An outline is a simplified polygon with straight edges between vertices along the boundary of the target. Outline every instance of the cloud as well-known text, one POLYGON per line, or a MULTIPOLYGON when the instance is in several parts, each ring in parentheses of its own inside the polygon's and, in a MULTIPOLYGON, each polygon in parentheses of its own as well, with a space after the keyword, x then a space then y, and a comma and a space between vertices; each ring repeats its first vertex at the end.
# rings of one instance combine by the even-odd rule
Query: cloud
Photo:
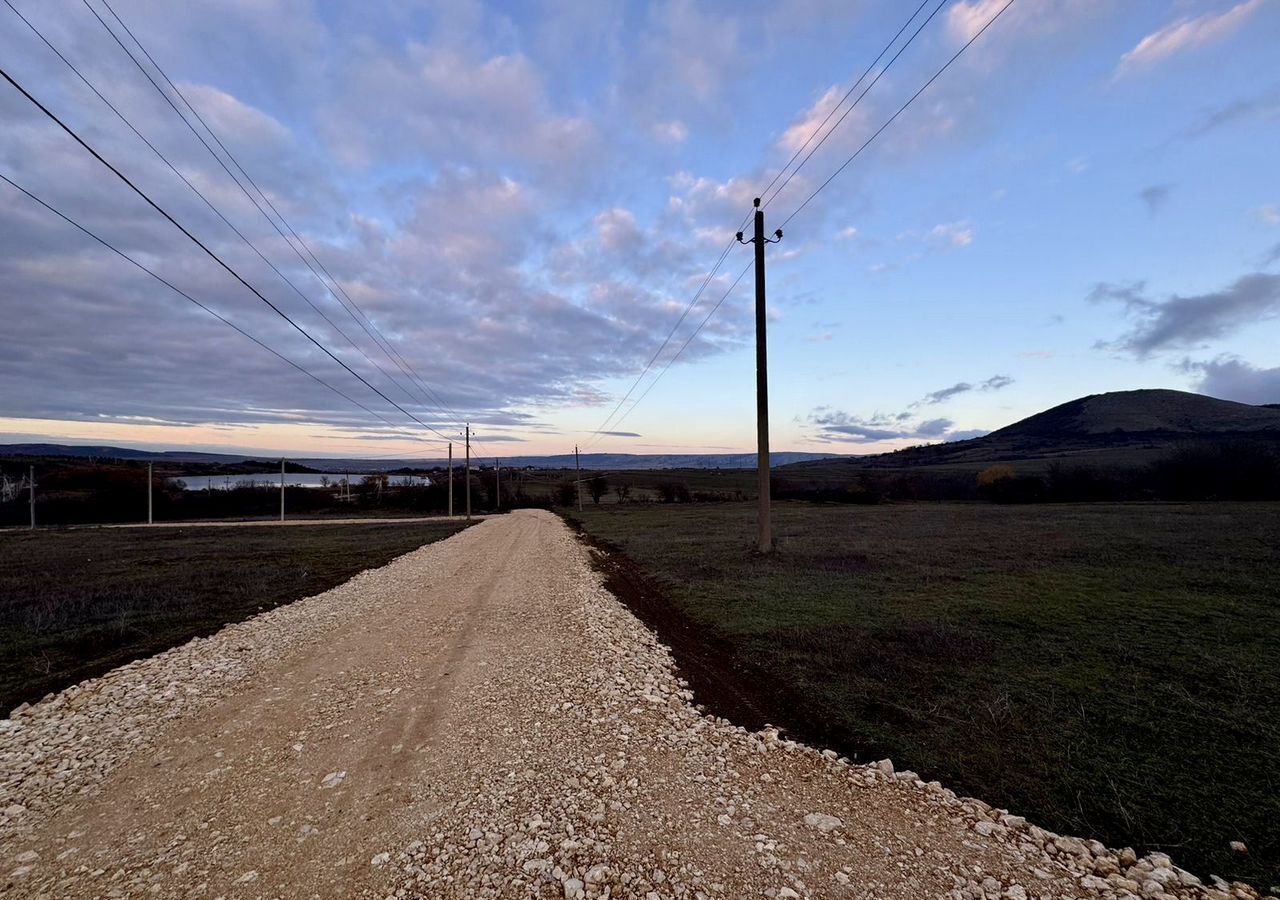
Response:
POLYGON ((1273 89, 1257 96, 1235 100, 1210 110, 1203 114, 1199 120, 1183 132, 1183 136, 1189 138, 1198 138, 1224 127, 1243 122, 1254 121, 1269 121, 1280 117, 1280 89, 1273 89))
POLYGON ((939 404, 948 400, 955 396, 972 391, 974 387, 971 383, 965 382, 960 382, 949 387, 934 391, 928 394, 918 402, 918 405, 934 405, 939 404))
POLYGON ((847 226, 837 232, 836 237, 841 240, 852 240, 858 236, 858 229, 853 226, 847 226))
POLYGON ((966 247, 972 244, 974 240, 974 232, 972 224, 966 221, 939 224, 929 231, 929 237, 932 241, 941 243, 958 248, 966 247))
POLYGON ((654 123, 652 127, 652 132, 655 138, 662 143, 677 144, 684 142, 687 138, 689 133, 688 127, 681 120, 668 120, 654 123))
POLYGON ((915 429, 915 433, 921 436, 928 437, 942 437, 954 426, 954 422, 950 419, 946 418, 936 418, 918 423, 915 429))
POLYGON ((1167 201, 1171 191, 1171 185, 1165 184, 1148 186, 1139 192, 1138 196, 1146 206, 1149 215, 1153 217, 1161 210, 1167 201))
POLYGON ((598 433, 607 436, 617 437, 638 438, 643 436, 642 434, 629 431, 602 431, 598 433))
POLYGON ((868 419, 826 407, 817 407, 807 416, 806 421, 816 428, 815 440, 830 443, 851 443, 866 444, 887 441, 901 441, 932 442, 940 440, 960 440, 986 433, 970 430, 956 431, 952 419, 940 417, 912 423, 910 413, 878 414, 868 419))
POLYGON ((1118 78, 1149 68, 1177 55, 1225 38, 1240 28, 1262 5, 1265 0, 1247 0, 1221 13, 1207 13, 1197 17, 1183 17, 1144 37, 1136 46, 1121 57, 1115 75, 1118 78))
MULTIPOLYGON (((1016 3, 1006 12, 1001 15, 1000 23, 1006 34, 1048 34, 1056 32, 1091 16, 1100 8, 1105 9, 1106 0, 1029 0, 1029 2, 1016 3)), ((1006 4, 1007 0, 961 0, 952 6, 947 15, 947 30, 954 43, 964 43, 976 35, 1006 4)))
POLYGON ((489 54, 461 45, 410 42, 400 53, 381 45, 363 48, 353 59, 349 70, 339 84, 336 102, 325 109, 321 124, 325 138, 341 160, 365 166, 376 160, 408 161, 421 154, 462 164, 501 163, 518 170, 533 170, 546 177, 557 172, 582 177, 584 166, 595 158, 599 137, 593 124, 583 117, 558 112, 550 98, 540 69, 521 53, 489 54))
POLYGON ((1218 398, 1256 405, 1280 403, 1280 367, 1270 368, 1256 367, 1234 356, 1224 355, 1209 361, 1184 360, 1179 367, 1186 373, 1196 375, 1198 379, 1194 388, 1197 392, 1218 398))
POLYGON ((987 392, 1000 390, 1013 384, 1016 380, 1006 375, 995 375, 975 385, 968 382, 960 382, 948 387, 930 393, 912 405, 915 406, 940 404, 956 396, 976 390, 987 392))
POLYGON ((877 417, 867 420, 841 411, 821 409, 809 414, 808 421, 818 427, 817 439, 821 441, 866 443, 888 440, 923 437, 916 428, 905 428, 886 418, 877 417))
POLYGON ((1280 315, 1280 275, 1257 273, 1242 277, 1223 289, 1203 294, 1186 296, 1174 295, 1163 301, 1150 299, 1143 282, 1128 285, 1098 284, 1087 298, 1093 302, 1119 302, 1135 322, 1133 329, 1115 341, 1100 342, 1099 346, 1117 349, 1144 358, 1160 350, 1192 346, 1229 335, 1247 326, 1280 315))
POLYGON ((1275 204, 1267 204, 1260 207, 1258 211, 1258 218, 1265 224, 1271 226, 1280 226, 1280 208, 1275 204))
POLYGON ((895 413, 878 413, 868 419, 826 407, 815 408, 806 419, 818 429, 816 440, 827 442, 871 443, 879 441, 900 440, 930 441, 939 440, 962 440, 982 435, 984 431, 965 430, 957 431, 953 419, 942 417, 913 421, 917 416, 913 411, 919 407, 938 405, 956 396, 974 391, 992 392, 1004 389, 1014 383, 1014 379, 1006 375, 995 375, 979 383, 960 382, 948 387, 931 392, 922 399, 911 404, 908 410, 895 413))

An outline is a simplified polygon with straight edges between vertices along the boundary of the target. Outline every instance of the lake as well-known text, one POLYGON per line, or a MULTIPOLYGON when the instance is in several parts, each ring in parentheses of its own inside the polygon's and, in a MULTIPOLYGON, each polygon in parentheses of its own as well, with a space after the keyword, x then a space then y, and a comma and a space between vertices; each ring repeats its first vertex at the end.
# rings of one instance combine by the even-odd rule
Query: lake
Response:
MULTIPOLYGON (((278 488, 280 484, 280 472, 212 476, 200 475, 181 475, 176 477, 185 484, 185 489, 189 491, 212 490, 225 490, 246 486, 278 488)), ((338 486, 348 476, 342 473, 287 473, 284 478, 287 487, 319 488, 327 486, 338 486)), ((390 475, 389 486, 428 486, 432 481, 424 476, 390 475)), ((360 485, 363 474, 351 473, 349 477, 352 487, 360 485)))

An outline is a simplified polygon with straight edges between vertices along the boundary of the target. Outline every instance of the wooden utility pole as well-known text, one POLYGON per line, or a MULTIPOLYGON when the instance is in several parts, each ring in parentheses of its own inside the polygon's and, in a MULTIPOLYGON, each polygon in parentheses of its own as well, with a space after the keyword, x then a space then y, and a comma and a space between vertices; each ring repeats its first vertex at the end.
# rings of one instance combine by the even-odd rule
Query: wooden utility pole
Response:
POLYGON ((453 469, 452 442, 448 443, 448 491, 447 514, 450 519, 453 515, 453 469))
POLYGON ((281 460, 280 481, 280 521, 285 522, 285 461, 283 457, 281 460))
POLYGON ((149 461, 148 466, 147 501, 147 520, 148 524, 153 524, 153 463, 149 461))
POLYGON ((466 518, 469 522, 472 516, 471 507, 470 474, 470 437, 469 422, 465 427, 465 498, 466 518))
POLYGON ((35 501, 35 494, 34 465, 29 467, 29 478, 28 482, 29 486, 30 529, 34 530, 36 526, 35 501))
POLYGON ((500 483, 500 466, 498 458, 495 458, 495 511, 500 509, 501 500, 500 483))
POLYGON ((577 506, 578 511, 582 512, 582 488, 580 464, 579 449, 575 444, 576 494, 577 506))
POLYGON ((778 228, 775 239, 766 239, 764 231, 764 213, 760 206, 760 197, 754 200, 754 235, 750 241, 744 241, 742 232, 737 233, 738 242, 754 244, 755 264, 756 369, 758 468, 758 548, 761 553, 770 553, 773 548, 771 521, 767 361, 765 245, 782 239, 782 231, 778 228))

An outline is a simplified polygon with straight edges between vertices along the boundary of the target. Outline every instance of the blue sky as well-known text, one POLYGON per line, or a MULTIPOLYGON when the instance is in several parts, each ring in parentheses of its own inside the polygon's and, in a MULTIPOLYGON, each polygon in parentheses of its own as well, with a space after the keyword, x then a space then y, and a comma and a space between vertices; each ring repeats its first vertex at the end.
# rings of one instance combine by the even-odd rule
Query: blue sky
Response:
MULTIPOLYGON (((650 391, 652 380, 750 259, 750 248, 735 247, 671 343, 607 430, 594 435, 671 329, 759 193, 908 18, 916 3, 797 1, 762 3, 313 3, 302 0, 111 4, 351 297, 450 410, 442 413, 376 346, 183 125, 82 2, 14 3, 332 322, 323 319, 195 197, 9 9, 0 10, 4 67, 351 367, 435 431, 426 431, 296 334, 142 204, 6 85, 0 93, 0 171, 149 265, 262 340, 395 424, 377 420, 210 318, 2 184, 0 270, 11 351, 1 362, 0 438, 361 455, 432 454, 463 418, 474 422, 488 449, 506 455, 561 452, 577 443, 609 451, 750 450, 755 439, 750 274, 650 391)), ((868 452, 977 434, 1086 393, 1173 386, 1251 403, 1280 402, 1280 183, 1273 164, 1280 137, 1280 4, 1272 0, 1017 0, 919 100, 787 225, 784 241, 769 248, 771 406, 775 449, 868 452)), ((772 231, 1005 3, 1001 0, 929 0, 906 32, 934 18, 765 211, 772 231)), ((88 0, 128 43, 101 0, 88 0)))

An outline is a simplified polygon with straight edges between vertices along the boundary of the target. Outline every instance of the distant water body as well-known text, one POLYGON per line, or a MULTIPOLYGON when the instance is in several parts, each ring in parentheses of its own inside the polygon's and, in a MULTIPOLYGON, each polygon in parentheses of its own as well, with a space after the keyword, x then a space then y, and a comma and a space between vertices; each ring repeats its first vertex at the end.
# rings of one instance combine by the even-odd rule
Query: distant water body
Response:
MULTIPOLYGON (((176 477, 184 483, 187 491, 216 490, 228 490, 245 486, 279 488, 281 475, 277 472, 214 476, 196 475, 181 475, 176 477)), ((287 473, 284 477, 285 485, 289 487, 317 488, 340 485, 347 475, 342 473, 287 473)), ((388 475, 390 486, 414 485, 423 486, 431 484, 430 478, 422 476, 388 475)), ((364 475, 351 473, 349 477, 353 486, 359 485, 364 475)))

